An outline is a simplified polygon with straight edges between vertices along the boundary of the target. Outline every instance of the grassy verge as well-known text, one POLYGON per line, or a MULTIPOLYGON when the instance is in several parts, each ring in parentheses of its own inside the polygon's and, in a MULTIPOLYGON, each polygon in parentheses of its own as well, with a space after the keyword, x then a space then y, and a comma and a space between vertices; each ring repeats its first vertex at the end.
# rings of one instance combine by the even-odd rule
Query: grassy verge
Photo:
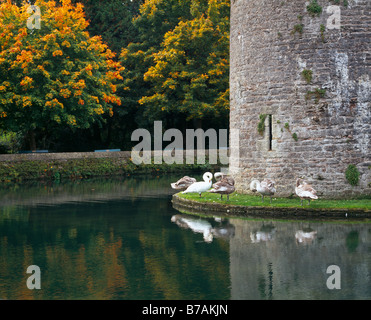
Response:
MULTIPOLYGON (((178 193, 179 197, 203 203, 216 203, 228 205, 260 207, 271 207, 290 208, 301 207, 300 200, 298 197, 292 198, 273 198, 271 205, 269 197, 264 199, 263 203, 260 196, 258 196, 243 194, 239 194, 235 193, 230 196, 229 201, 226 200, 226 196, 223 196, 223 200, 220 200, 220 195, 209 193, 203 193, 201 199, 198 194, 186 194, 178 193)), ((341 200, 319 199, 315 201, 311 201, 309 206, 307 201, 303 201, 305 208, 318 209, 352 209, 371 210, 371 196, 366 196, 361 198, 348 200, 341 200)))
POLYGON ((200 165, 180 165, 174 164, 170 165, 165 163, 157 165, 153 164, 143 165, 136 165, 129 160, 98 158, 88 158, 84 159, 59 160, 47 161, 42 161, 0 162, 0 182, 15 182, 25 180, 51 180, 74 179, 84 179, 94 177, 112 176, 138 174, 151 174, 158 175, 166 173, 181 173, 193 171, 201 171, 212 170, 213 166, 208 164, 200 165))

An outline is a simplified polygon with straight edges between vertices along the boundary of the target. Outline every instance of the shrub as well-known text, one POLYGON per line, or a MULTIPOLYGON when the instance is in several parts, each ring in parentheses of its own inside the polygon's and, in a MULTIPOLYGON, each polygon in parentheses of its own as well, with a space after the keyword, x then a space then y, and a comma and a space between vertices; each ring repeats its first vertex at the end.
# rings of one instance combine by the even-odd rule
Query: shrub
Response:
POLYGON ((312 0, 310 4, 307 6, 307 10, 310 14, 313 17, 317 15, 318 17, 322 12, 322 8, 317 2, 317 0, 312 0))
POLYGON ((355 186, 358 184, 359 180, 359 172, 356 166, 352 164, 350 164, 347 169, 345 173, 346 178, 350 185, 355 186))

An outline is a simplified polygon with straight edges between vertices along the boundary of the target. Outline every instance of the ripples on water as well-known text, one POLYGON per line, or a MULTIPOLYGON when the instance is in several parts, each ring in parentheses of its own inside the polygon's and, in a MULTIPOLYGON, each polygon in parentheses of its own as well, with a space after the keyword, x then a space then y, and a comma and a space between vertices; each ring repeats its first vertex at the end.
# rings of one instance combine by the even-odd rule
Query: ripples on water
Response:
POLYGON ((25 183, 17 185, 5 185, 0 188, 0 299, 353 299, 371 299, 370 278, 371 254, 370 245, 371 225, 367 223, 288 221, 204 218, 183 214, 171 207, 171 196, 174 192, 169 185, 180 177, 163 176, 159 177, 148 177, 105 179, 60 183, 25 183), (27 277, 26 268, 34 264, 41 268, 41 290, 29 290, 26 285, 27 277), (329 276, 325 271, 329 265, 339 265, 341 272, 341 290, 329 290, 325 284, 329 276))

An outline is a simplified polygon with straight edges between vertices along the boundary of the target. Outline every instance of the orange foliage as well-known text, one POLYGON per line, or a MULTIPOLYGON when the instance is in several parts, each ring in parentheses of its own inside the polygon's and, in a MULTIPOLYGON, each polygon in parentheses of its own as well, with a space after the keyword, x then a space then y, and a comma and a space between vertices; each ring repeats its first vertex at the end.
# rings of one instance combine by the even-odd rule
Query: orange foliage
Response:
POLYGON ((18 122, 17 117, 24 107, 34 108, 32 112, 27 111, 25 126, 35 123, 41 125, 50 121, 55 121, 59 124, 87 127, 95 121, 101 121, 100 116, 106 113, 112 115, 112 105, 121 105, 121 100, 115 95, 117 82, 122 80, 120 73, 123 69, 121 64, 113 60, 115 54, 104 44, 99 36, 91 37, 86 30, 88 23, 85 17, 83 5, 79 4, 74 4, 69 0, 62 0, 60 5, 56 1, 36 0, 34 5, 39 6, 41 13, 41 29, 30 30, 24 26, 30 15, 27 11, 28 5, 25 1, 21 7, 16 6, 11 0, 0 1, 0 113, 1 123, 6 119, 8 125, 14 125, 18 122), (49 112, 44 112, 40 106, 44 107, 49 112))

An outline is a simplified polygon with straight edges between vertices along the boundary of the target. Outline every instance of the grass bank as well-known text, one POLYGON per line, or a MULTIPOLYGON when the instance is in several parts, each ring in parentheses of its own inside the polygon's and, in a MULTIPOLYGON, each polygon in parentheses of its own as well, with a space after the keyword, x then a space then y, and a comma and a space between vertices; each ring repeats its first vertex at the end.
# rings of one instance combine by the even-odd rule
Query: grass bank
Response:
POLYGON ((203 171, 217 169, 207 163, 202 165, 178 164, 158 164, 136 165, 128 159, 102 158, 82 158, 80 159, 56 160, 42 160, 12 161, 6 161, 0 162, 0 182, 17 182, 25 180, 51 180, 74 179, 83 179, 95 177, 103 177, 138 174, 149 174, 158 175, 168 173, 181 173, 195 171, 203 171))
MULTIPOLYGON (((194 201, 201 204, 205 204, 209 203, 220 204, 230 206, 262 207, 271 208, 301 208, 300 200, 298 197, 288 198, 273 198, 271 205, 270 203, 270 199, 266 197, 262 203, 261 196, 257 196, 235 193, 229 196, 229 201, 226 200, 226 196, 223 196, 223 200, 220 199, 220 195, 209 193, 203 193, 201 199, 198 194, 185 194, 179 193, 176 195, 181 198, 194 201)), ((303 201, 303 207, 313 209, 348 209, 371 210, 371 196, 365 196, 356 199, 344 200, 319 199, 315 201, 311 201, 309 206, 306 201, 303 201)))
POLYGON ((348 200, 338 200, 320 199, 308 205, 300 206, 300 198, 274 198, 271 205, 269 199, 264 202, 260 201, 262 197, 236 193, 231 196, 229 201, 221 201, 219 195, 205 193, 201 198, 196 194, 186 194, 178 193, 173 195, 172 202, 175 209, 183 213, 201 214, 231 218, 235 217, 242 218, 274 219, 316 221, 343 221, 347 222, 355 220, 369 223, 371 218, 371 198, 364 198, 348 200))

